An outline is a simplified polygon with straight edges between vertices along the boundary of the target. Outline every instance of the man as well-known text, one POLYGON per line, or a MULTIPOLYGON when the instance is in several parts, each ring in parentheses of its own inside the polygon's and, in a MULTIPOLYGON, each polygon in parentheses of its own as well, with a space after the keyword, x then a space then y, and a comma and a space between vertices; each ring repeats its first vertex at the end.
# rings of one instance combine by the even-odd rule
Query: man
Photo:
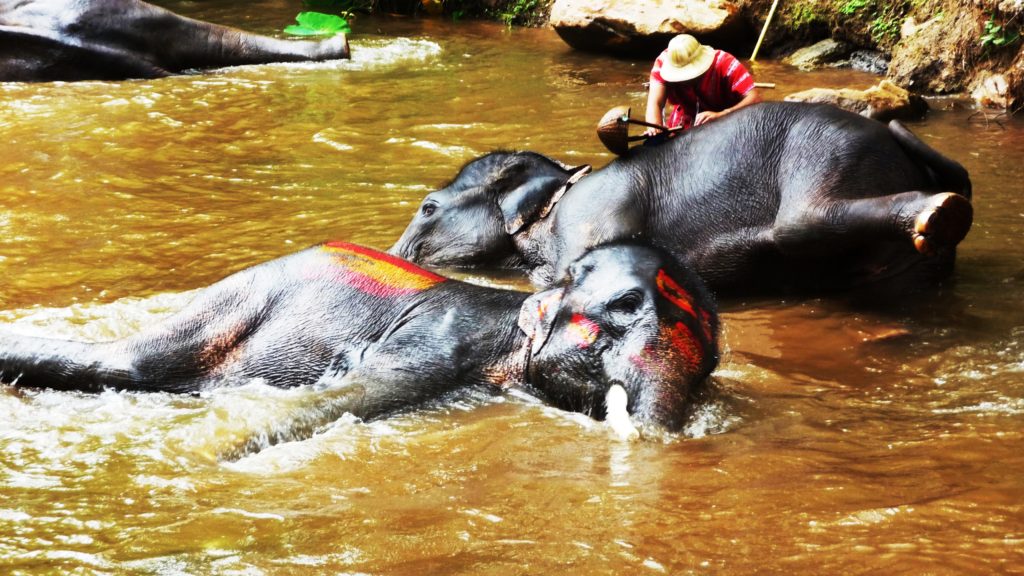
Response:
MULTIPOLYGON (((761 101, 761 94, 754 84, 753 78, 747 69, 731 54, 699 43, 693 36, 683 34, 675 37, 657 59, 651 71, 649 92, 645 118, 647 122, 664 125, 670 128, 681 126, 685 129, 700 125, 742 108, 761 101), (673 107, 667 123, 662 117, 666 103, 673 107)), ((660 130, 650 127, 644 134, 655 135, 660 130)))

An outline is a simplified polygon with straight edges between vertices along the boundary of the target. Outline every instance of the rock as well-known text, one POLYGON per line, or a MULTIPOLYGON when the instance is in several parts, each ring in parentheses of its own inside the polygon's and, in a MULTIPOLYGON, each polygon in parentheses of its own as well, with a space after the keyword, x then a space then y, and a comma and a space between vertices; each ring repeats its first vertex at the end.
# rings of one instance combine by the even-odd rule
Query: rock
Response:
POLYGON ((882 52, 870 50, 856 50, 850 54, 849 62, 849 66, 856 70, 868 72, 880 75, 886 74, 888 70, 889 62, 888 56, 882 52))
POLYGON ((1024 46, 1021 46, 1017 53, 1016 58, 1006 71, 1007 91, 1009 95, 1008 102, 1008 109, 1014 110, 1018 110, 1024 107, 1024 46))
POLYGON ((977 60, 979 25, 973 12, 969 9, 945 14, 943 18, 929 25, 913 26, 912 34, 902 38, 894 48, 887 76, 899 85, 921 92, 944 94, 963 91, 969 74, 969 63, 977 60))
POLYGON ((826 39, 804 48, 799 49, 789 56, 783 59, 783 62, 797 67, 803 70, 810 70, 844 58, 851 52, 852 47, 846 43, 831 39, 826 39))
POLYGON ((916 119, 922 117, 928 108, 924 99, 911 93, 887 80, 882 80, 880 84, 865 90, 815 88, 788 95, 784 100, 805 102, 828 103, 855 112, 864 116, 886 122, 892 119, 916 119))
POLYGON ((574 48, 612 54, 650 57, 656 55, 666 47, 670 39, 679 33, 688 33, 713 46, 726 49, 749 42, 749 28, 741 17, 739 6, 730 0, 555 0, 551 8, 549 22, 564 41, 574 48))
POLYGON ((981 106, 989 108, 1010 108, 1013 100, 1006 77, 1001 74, 989 74, 979 75, 979 79, 975 87, 971 92, 971 97, 981 106))

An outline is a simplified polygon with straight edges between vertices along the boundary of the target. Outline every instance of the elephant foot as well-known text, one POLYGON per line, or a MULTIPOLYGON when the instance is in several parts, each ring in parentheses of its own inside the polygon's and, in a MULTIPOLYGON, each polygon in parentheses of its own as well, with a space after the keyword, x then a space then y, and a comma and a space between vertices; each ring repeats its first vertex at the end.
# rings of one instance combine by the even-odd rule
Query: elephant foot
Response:
POLYGON ((929 198, 926 206, 915 219, 912 237, 916 250, 923 255, 933 255, 939 251, 955 247, 967 235, 973 220, 973 208, 971 202, 965 197, 955 193, 940 193, 929 198))

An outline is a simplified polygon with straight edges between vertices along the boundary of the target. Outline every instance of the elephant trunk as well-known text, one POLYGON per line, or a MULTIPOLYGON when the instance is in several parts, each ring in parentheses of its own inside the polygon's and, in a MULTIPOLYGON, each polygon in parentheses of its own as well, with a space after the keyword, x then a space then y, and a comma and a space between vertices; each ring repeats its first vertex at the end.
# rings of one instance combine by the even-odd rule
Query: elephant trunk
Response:
POLYGON ((110 363, 93 360, 100 357, 97 353, 103 345, 43 338, 0 334, 0 381, 22 387, 40 387, 64 390, 99 391, 104 385, 130 387, 132 369, 128 368, 115 368, 110 363))
POLYGON ((243 31, 238 29, 185 18, 168 12, 167 33, 172 39, 169 44, 165 38, 155 38, 148 41, 159 45, 151 45, 149 52, 158 59, 158 64, 169 70, 177 71, 192 69, 278 62, 313 61, 350 58, 350 49, 346 35, 338 34, 328 39, 317 41, 284 40, 243 31))

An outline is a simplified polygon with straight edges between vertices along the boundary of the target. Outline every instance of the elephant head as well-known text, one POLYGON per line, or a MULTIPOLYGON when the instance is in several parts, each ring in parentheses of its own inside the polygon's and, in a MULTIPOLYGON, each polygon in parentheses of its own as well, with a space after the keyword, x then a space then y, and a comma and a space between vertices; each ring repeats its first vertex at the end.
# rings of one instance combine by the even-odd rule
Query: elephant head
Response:
POLYGON ((390 249, 391 253, 423 265, 456 267, 481 265, 518 266, 522 260, 511 237, 528 224, 545 215, 568 187, 590 171, 590 166, 567 167, 542 155, 531 152, 493 152, 467 163, 450 184, 426 196, 415 215, 396 244, 390 249))
POLYGON ((634 420, 676 429, 683 425, 695 390, 708 376, 718 363, 718 321, 714 301, 700 279, 664 251, 645 245, 617 242, 594 249, 575 261, 557 287, 528 297, 520 312, 519 325, 532 342, 526 380, 544 395, 550 403, 564 409, 586 413, 600 419, 605 416, 604 400, 610 387, 620 383, 628 394, 628 411, 634 420))

